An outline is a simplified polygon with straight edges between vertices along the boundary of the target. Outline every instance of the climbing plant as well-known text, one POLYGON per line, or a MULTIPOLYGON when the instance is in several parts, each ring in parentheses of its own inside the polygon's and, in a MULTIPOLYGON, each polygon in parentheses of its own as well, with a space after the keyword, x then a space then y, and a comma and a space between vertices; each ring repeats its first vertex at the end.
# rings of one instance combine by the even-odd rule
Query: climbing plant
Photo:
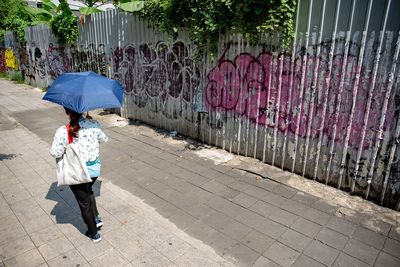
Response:
POLYGON ((74 43, 77 39, 78 35, 78 31, 77 18, 72 12, 66 0, 59 0, 60 4, 58 6, 57 10, 57 14, 51 20, 51 27, 53 32, 58 39, 59 42, 63 44, 68 43, 74 43))
POLYGON ((220 33, 228 30, 234 32, 243 34, 250 42, 255 43, 259 40, 261 34, 264 33, 280 32, 281 47, 285 49, 289 48, 294 35, 296 4, 296 0, 145 0, 143 8, 135 11, 151 21, 162 30, 176 36, 178 28, 186 28, 190 33, 192 39, 197 46, 200 53, 207 47, 211 47, 211 51, 216 51, 220 33))

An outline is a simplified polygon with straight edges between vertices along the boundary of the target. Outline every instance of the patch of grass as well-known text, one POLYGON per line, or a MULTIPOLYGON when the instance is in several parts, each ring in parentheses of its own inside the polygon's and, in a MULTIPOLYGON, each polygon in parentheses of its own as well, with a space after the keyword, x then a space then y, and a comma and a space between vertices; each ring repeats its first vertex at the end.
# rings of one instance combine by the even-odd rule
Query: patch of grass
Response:
POLYGON ((3 78, 8 79, 8 77, 7 73, 3 72, 0 72, 0 78, 3 78))
POLYGON ((19 84, 23 84, 25 82, 24 78, 21 73, 17 72, 14 72, 11 76, 11 81, 13 81, 19 84))

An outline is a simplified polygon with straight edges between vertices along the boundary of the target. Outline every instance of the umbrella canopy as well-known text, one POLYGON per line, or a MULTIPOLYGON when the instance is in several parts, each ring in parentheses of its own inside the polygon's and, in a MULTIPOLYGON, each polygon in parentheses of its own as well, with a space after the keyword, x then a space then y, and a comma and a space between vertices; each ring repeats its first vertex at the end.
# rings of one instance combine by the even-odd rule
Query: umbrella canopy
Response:
POLYGON ((123 96, 124 91, 121 85, 116 81, 105 77, 90 71, 88 72, 64 73, 55 80, 44 96, 43 99, 63 106, 80 113, 100 108, 117 108, 122 106, 123 96))

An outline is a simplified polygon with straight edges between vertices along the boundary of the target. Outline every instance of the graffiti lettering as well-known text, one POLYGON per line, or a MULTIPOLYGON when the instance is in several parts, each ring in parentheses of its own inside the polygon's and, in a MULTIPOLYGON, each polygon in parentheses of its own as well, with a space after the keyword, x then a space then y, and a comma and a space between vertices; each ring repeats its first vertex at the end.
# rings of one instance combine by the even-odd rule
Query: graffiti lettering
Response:
MULTIPOLYGON (((298 55, 292 67, 291 64, 291 55, 284 55, 274 56, 269 53, 262 53, 257 56, 246 53, 241 53, 233 60, 223 60, 207 74, 208 82, 205 92, 206 107, 210 110, 223 111, 229 111, 247 118, 256 123, 272 127, 277 126, 279 130, 283 132, 287 129, 303 138, 307 136, 315 138, 323 133, 327 135, 329 139, 338 142, 344 141, 346 128, 349 122, 352 103, 352 98, 356 97, 356 103, 349 143, 351 147, 358 147, 359 145, 368 94, 367 77, 362 69, 361 77, 362 81, 357 97, 353 95, 353 88, 346 85, 342 93, 341 107, 338 114, 335 114, 339 84, 342 75, 346 75, 346 82, 351 81, 356 73, 356 56, 348 55, 346 68, 343 74, 343 55, 337 55, 333 57, 331 73, 329 77, 328 66, 329 61, 327 56, 320 56, 318 59, 320 78, 315 98, 312 102, 310 98, 313 72, 317 57, 310 55, 305 65, 302 67, 302 57, 298 55), (303 71, 305 67, 304 96, 300 95, 301 91, 301 76, 303 71), (329 89, 324 87, 324 80, 331 78, 329 89), (328 91, 328 101, 324 103, 322 96, 328 91), (332 126, 337 120, 337 130, 334 136, 332 126), (324 104, 327 105, 327 113, 322 113, 324 104), (311 131, 307 131, 308 124, 311 123, 311 131), (321 125, 323 115, 325 118, 325 124, 321 125), (288 102, 291 94, 291 103, 288 102), (278 111, 277 121, 275 115, 278 111)), ((373 98, 375 103, 371 108, 367 129, 373 130, 380 116, 380 105, 384 100, 384 94, 379 90, 374 90, 373 98)), ((374 132, 369 132, 363 145, 366 149, 372 145, 374 132)), ((386 115, 386 126, 392 123, 394 112, 391 108, 386 115)))
POLYGON ((0 48, 0 72, 4 72, 6 71, 5 58, 5 50, 4 48, 0 48))
POLYGON ((198 68, 190 57, 188 49, 183 42, 176 42, 170 46, 163 42, 159 42, 154 47, 150 44, 145 43, 140 45, 138 48, 132 45, 129 45, 123 48, 117 47, 112 52, 112 61, 114 78, 120 81, 123 85, 127 93, 134 94, 137 98, 137 104, 142 107, 146 105, 148 98, 153 98, 158 97, 164 102, 169 97, 176 98, 181 97, 184 101, 189 102, 193 100, 194 91, 198 86, 200 82, 200 72, 198 68))
POLYGON ((10 69, 17 70, 18 68, 17 58, 16 57, 12 49, 6 49, 5 54, 5 63, 6 67, 10 69))

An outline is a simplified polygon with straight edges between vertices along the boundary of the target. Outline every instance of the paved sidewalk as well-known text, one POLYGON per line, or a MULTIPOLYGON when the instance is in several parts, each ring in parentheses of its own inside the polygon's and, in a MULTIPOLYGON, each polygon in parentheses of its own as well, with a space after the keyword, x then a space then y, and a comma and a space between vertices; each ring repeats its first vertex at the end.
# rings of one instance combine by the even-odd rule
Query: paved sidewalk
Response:
POLYGON ((94 245, 82 234, 86 230, 70 188, 56 186, 54 159, 47 152, 55 130, 67 120, 61 108, 42 101, 40 91, 0 79, 0 265, 11 266, 373 266, 400 266, 400 246, 399 213, 375 205, 331 188, 308 181, 264 164, 231 156, 230 162, 219 164, 199 156, 201 152, 227 154, 216 150, 207 150, 185 140, 177 141, 138 123, 128 125, 103 112, 95 116, 102 121, 110 140, 102 149, 103 174, 96 186, 98 205, 105 224, 101 232, 103 241, 94 245), (255 170, 267 179, 237 169, 255 170))

